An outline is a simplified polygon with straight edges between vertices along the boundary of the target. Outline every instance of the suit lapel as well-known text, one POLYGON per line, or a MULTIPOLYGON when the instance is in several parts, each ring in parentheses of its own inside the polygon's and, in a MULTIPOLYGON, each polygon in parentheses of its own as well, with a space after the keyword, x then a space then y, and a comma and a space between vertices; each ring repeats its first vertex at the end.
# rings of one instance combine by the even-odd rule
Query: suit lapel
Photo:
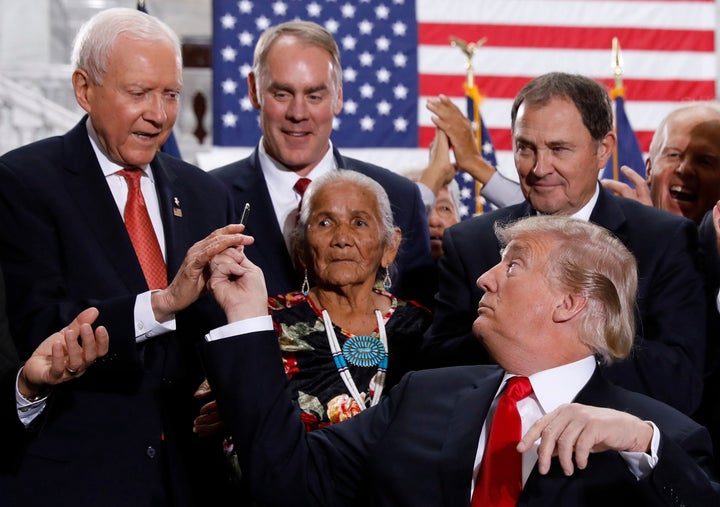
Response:
POLYGON ((186 201, 182 185, 178 184, 178 175, 157 156, 151 164, 165 239, 166 262, 168 271, 168 281, 170 281, 177 272, 185 256, 187 248, 194 242, 189 236, 188 228, 184 221, 190 219, 182 215, 182 203, 186 201))
POLYGON ((440 481, 443 489, 444 505, 468 505, 470 501, 470 490, 474 462, 483 423, 504 374, 503 370, 498 369, 496 373, 486 377, 467 393, 458 397, 454 412, 448 423, 446 440, 441 452, 440 465, 440 481))
POLYGON ((590 222, 594 223, 603 227, 614 233, 623 243, 627 243, 621 234, 621 230, 626 220, 624 213, 618 204, 615 197, 611 195, 608 191, 601 187, 597 201, 590 217, 590 222))
POLYGON ((98 250, 106 256, 116 271, 118 279, 123 280, 129 291, 136 292, 147 290, 147 285, 122 219, 90 143, 85 125, 85 116, 78 125, 65 135, 64 141, 65 167, 66 176, 63 180, 70 200, 67 206, 77 206, 91 231, 87 238, 97 238, 98 250))

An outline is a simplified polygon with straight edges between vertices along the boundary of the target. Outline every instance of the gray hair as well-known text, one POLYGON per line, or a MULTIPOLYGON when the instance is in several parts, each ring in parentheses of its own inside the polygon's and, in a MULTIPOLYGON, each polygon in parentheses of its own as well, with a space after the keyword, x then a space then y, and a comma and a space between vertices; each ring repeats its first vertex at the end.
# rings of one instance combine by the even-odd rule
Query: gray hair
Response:
POLYGON ((555 243, 545 267, 545 275, 550 285, 561 290, 567 290, 586 297, 588 302, 583 314, 579 331, 581 341, 591 348, 599 359, 607 364, 627 356, 631 351, 635 330, 634 310, 637 286, 637 267, 635 258, 625 245, 606 229, 586 221, 563 216, 533 216, 504 226, 496 224, 496 235, 504 246, 515 239, 541 236, 553 239, 555 243))
POLYGON ((182 69, 181 45, 178 37, 172 29, 163 22, 152 16, 135 9, 125 8, 112 8, 99 12, 82 25, 75 38, 71 58, 72 65, 75 70, 85 70, 95 84, 101 85, 103 76, 107 71, 109 58, 117 39, 121 35, 135 40, 148 41, 170 41, 176 51, 178 69, 182 69))
POLYGON ((261 98, 261 83, 267 78, 268 70, 266 65, 268 53, 276 40, 283 36, 292 37, 306 44, 326 50, 330 55, 335 81, 336 93, 340 91, 342 84, 342 68, 340 60, 340 51, 331 33, 323 27, 313 22, 295 20, 269 27, 259 38, 254 51, 253 64, 253 71, 256 77, 256 88, 257 96, 261 98))
POLYGON ((367 190, 376 196, 377 206, 375 213, 381 224, 383 231, 380 240, 383 248, 394 241, 395 227, 391 206, 387 193, 379 183, 366 175, 353 170, 337 169, 324 174, 313 180, 306 190, 302 200, 301 208, 299 213, 298 222, 291 235, 291 247, 302 259, 306 250, 307 232, 307 225, 315 204, 315 196, 319 190, 327 185, 338 183, 357 186, 367 190))

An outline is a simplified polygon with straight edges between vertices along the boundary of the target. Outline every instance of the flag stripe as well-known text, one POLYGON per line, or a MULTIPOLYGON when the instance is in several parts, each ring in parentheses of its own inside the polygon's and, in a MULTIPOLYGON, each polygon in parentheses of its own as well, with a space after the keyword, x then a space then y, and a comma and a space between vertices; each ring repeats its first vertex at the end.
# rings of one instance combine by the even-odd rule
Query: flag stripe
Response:
POLYGON ((715 6, 714 0, 686 1, 628 1, 556 0, 552 1, 502 0, 454 0, 450 2, 439 2, 435 0, 417 0, 417 18, 420 23, 429 22, 455 24, 490 24, 539 26, 588 27, 639 27, 665 29, 712 30, 714 26, 715 6))
POLYGON ((684 51, 693 52, 714 51, 714 30, 689 30, 647 29, 627 27, 592 27, 542 26, 482 24, 476 25, 421 23, 419 27, 419 44, 424 45, 448 46, 449 40, 448 33, 467 42, 476 42, 480 39, 487 38, 484 47, 520 47, 579 49, 600 49, 606 51, 614 37, 618 37, 624 50, 684 51))
MULTIPOLYGON (((683 101, 689 98, 707 100, 715 99, 715 83, 711 80, 672 80, 624 79, 624 88, 626 89, 625 98, 630 101, 683 101)), ((530 80, 532 76, 489 76, 479 75, 476 81, 483 95, 489 97, 513 99, 519 90, 530 80)), ((447 94, 451 91, 462 90, 462 86, 465 79, 465 75, 427 74, 420 74, 420 90, 421 96, 435 96, 441 94, 447 94)), ((613 88, 614 82, 610 77, 596 80, 602 82, 609 89, 613 88)), ((461 96, 456 93, 450 93, 454 96, 461 96)))
MULTIPOLYGON (((604 78, 612 75, 610 43, 606 50, 584 50, 529 48, 505 48, 483 47, 477 51, 474 60, 477 76, 533 76, 552 71, 561 71, 584 74, 593 77, 604 78)), ((624 77, 635 79, 662 79, 671 80, 682 79, 711 81, 715 79, 716 59, 713 52, 700 52, 623 51, 624 67, 624 77)), ((421 74, 429 73, 455 75, 465 75, 465 57, 458 48, 448 46, 420 46, 418 50, 419 70, 421 74)))

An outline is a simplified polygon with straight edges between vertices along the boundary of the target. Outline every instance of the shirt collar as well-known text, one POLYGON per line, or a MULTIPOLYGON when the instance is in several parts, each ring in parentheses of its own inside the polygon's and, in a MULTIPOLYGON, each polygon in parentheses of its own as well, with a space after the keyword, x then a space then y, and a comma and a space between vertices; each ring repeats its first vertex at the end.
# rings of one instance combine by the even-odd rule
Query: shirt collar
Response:
MULTIPOLYGON (((572 402, 594 373, 597 363, 595 357, 591 355, 577 361, 533 374, 528 377, 533 388, 533 393, 544 413, 548 413, 563 404, 572 402)), ((506 372, 497 394, 503 390, 508 379, 516 376, 506 372)))
POLYGON ((596 183, 595 191, 591 199, 582 208, 572 215, 573 218, 589 221, 593 210, 599 196, 599 183, 596 183))
MULTIPOLYGON (((296 182, 301 177, 278 161, 269 156, 264 146, 263 138, 260 139, 258 150, 258 154, 260 165, 262 171, 268 187, 283 189, 292 188, 296 182)), ((329 141, 329 147, 327 152, 318 164, 304 177, 314 179, 323 174, 337 168, 333 152, 333 146, 331 141, 329 141)))

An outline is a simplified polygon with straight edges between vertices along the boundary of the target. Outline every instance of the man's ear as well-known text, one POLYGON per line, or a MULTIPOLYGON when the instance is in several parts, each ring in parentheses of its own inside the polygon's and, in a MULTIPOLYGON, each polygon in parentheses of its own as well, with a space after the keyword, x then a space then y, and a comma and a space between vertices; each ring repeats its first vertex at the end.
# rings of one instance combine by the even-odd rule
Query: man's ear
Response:
POLYGON ((553 321, 557 323, 566 322, 574 318, 583 312, 587 305, 587 297, 579 294, 566 293, 559 298, 552 315, 553 321))
POLYGON ((77 103, 89 114, 91 111, 91 101, 90 99, 93 92, 90 78, 86 71, 77 68, 72 75, 72 84, 77 103))
POLYGON ((608 132, 600 142, 597 149, 598 168, 601 169, 606 166, 608 161, 612 155, 617 141, 616 136, 614 132, 608 132))
POLYGON ((339 115, 342 112, 343 108, 343 87, 341 83, 340 85, 337 94, 336 103, 335 101, 333 112, 335 116, 339 115))
POLYGON ((247 80, 248 88, 248 92, 250 100, 254 108, 259 110, 261 106, 260 104, 259 97, 257 92, 257 88, 256 77, 254 71, 250 71, 248 75, 247 80))

